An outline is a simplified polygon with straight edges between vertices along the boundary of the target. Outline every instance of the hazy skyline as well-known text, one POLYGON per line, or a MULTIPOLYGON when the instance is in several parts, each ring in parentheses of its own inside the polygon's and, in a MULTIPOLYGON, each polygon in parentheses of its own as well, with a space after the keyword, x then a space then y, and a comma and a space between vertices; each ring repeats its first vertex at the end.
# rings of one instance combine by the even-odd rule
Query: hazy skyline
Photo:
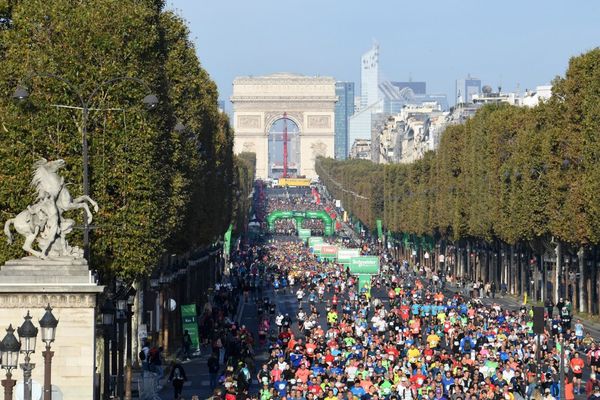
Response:
POLYGON ((312 75, 333 76, 336 80, 356 82, 358 94, 360 86, 360 57, 376 40, 380 46, 380 66, 383 79, 426 81, 428 93, 446 93, 450 104, 454 102, 454 81, 469 74, 496 88, 500 85, 507 91, 533 89, 538 85, 550 83, 555 76, 564 74, 569 58, 600 45, 600 3, 591 1, 572 3, 553 1, 433 1, 426 3, 374 0, 368 2, 357 0, 306 0, 295 2, 285 0, 225 1, 168 0, 168 7, 175 10, 187 21, 200 61, 218 85, 220 99, 225 100, 229 111, 232 80, 237 76, 290 72, 312 75))

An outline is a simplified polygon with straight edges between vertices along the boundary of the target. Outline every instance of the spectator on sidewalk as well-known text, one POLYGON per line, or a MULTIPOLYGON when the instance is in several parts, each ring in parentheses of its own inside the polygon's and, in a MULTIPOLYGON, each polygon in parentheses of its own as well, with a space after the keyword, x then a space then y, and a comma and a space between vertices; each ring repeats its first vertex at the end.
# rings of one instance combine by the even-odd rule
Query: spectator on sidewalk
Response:
POLYGON ((184 333, 182 341, 183 351, 183 355, 185 360, 189 360, 191 355, 192 339, 190 334, 188 330, 184 330, 184 333))
POLYGON ((217 385, 218 381, 218 374, 220 367, 219 360, 217 354, 213 352, 209 358, 207 362, 210 378, 210 387, 211 389, 215 389, 217 385))
POLYGON ((547 311, 548 317, 548 318, 552 318, 553 314, 554 304, 551 298, 548 297, 545 301, 544 305, 545 305, 547 311))
POLYGON ((171 371, 169 376, 168 381, 172 383, 174 390, 174 400, 180 400, 183 387, 185 381, 187 381, 187 377, 185 371, 183 367, 180 363, 173 362, 171 366, 171 371))

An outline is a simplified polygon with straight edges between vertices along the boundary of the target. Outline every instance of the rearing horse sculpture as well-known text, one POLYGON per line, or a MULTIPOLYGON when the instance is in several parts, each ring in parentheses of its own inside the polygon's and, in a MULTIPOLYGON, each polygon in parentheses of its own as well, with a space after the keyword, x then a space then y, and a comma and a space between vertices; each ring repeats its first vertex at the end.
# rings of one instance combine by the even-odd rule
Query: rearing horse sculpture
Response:
POLYGON ((87 203, 93 206, 94 211, 98 212, 98 204, 88 196, 80 196, 73 200, 64 182, 64 178, 58 175, 57 171, 66 164, 63 160, 48 161, 43 158, 34 164, 34 171, 31 185, 37 192, 36 203, 5 223, 4 230, 10 245, 13 239, 10 229, 11 223, 17 232, 25 237, 23 249, 32 255, 41 258, 60 256, 82 257, 83 253, 81 249, 69 246, 66 240, 66 235, 72 231, 74 220, 62 217, 65 211, 82 208, 87 214, 88 222, 92 222, 92 214, 87 203), (35 250, 32 245, 36 239, 40 250, 35 250))

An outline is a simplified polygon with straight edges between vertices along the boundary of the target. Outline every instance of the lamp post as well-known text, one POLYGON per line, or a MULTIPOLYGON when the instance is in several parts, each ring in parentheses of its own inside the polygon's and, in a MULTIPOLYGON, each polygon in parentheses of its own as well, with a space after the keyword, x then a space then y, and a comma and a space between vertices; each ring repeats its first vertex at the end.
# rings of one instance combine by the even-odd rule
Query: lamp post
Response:
POLYGON ((35 352, 36 340, 38 332, 38 328, 35 327, 31 321, 31 317, 29 311, 28 311, 23 323, 17 330, 21 347, 20 352, 25 355, 24 362, 20 366, 23 371, 24 396, 24 400, 32 400, 31 371, 35 368, 35 364, 30 362, 30 355, 35 352))
MULTIPOLYGON (((147 83, 140 79, 132 77, 121 76, 112 78, 102 82, 92 91, 89 97, 85 99, 79 87, 73 84, 65 78, 59 75, 50 73, 34 73, 28 74, 26 81, 30 80, 34 77, 57 79, 68 87, 77 97, 81 105, 82 113, 82 134, 83 148, 82 152, 83 160, 83 194, 89 197, 89 173, 88 144, 87 125, 89 117, 90 105, 92 100, 100 89, 106 86, 110 86, 119 81, 132 81, 141 84, 149 92, 151 91, 147 83)), ((89 262, 89 225, 87 216, 84 212, 84 256, 89 262)), ((19 101, 23 101, 29 97, 28 87, 20 83, 17 87, 12 97, 19 101)), ((155 108, 158 104, 158 99, 155 94, 151 93, 144 97, 142 102, 149 110, 155 108)))
POLYGON ((125 337, 124 326, 127 320, 126 318, 127 306, 127 299, 122 298, 117 300, 117 313, 118 335, 118 355, 117 386, 117 397, 122 398, 124 394, 124 347, 125 337))
POLYGON ((7 371, 6 378, 1 381, 1 383, 4 388, 4 400, 12 400, 13 396, 13 389, 16 384, 16 380, 13 380, 11 371, 17 368, 18 362, 18 358, 21 345, 14 335, 14 330, 10 324, 6 335, 0 343, 1 363, 1 367, 7 371))
POLYGON ((52 360, 54 353, 51 349, 51 344, 55 339, 56 329, 59 321, 54 316, 52 313, 52 309, 48 303, 45 314, 39 322, 41 329, 42 340, 46 345, 46 349, 42 353, 44 360, 44 400, 52 400, 51 368, 52 360))
POLYGON ((133 314, 132 309, 135 302, 136 289, 131 288, 128 296, 127 303, 127 337, 126 360, 126 368, 125 391, 125 400, 131 400, 132 370, 132 318, 133 314))
POLYGON ((105 302, 101 308, 102 322, 104 329, 104 349, 103 388, 103 396, 104 400, 108 400, 110 396, 110 364, 109 341, 109 337, 114 321, 114 317, 115 311, 114 306, 110 298, 106 298, 105 302))

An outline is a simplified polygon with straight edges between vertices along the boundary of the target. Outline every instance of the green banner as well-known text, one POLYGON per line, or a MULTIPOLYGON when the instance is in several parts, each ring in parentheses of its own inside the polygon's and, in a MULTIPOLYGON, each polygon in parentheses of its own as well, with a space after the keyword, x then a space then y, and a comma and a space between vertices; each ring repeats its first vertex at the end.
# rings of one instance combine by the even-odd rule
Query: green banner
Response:
POLYGON ((232 224, 230 224, 230 225, 224 236, 224 241, 223 250, 225 255, 229 255, 230 253, 231 238, 232 232, 232 224))
POLYGON ((380 264, 378 256, 361 256, 359 257, 352 257, 350 264, 350 273, 355 274, 366 274, 375 275, 379 273, 379 268, 380 264))
POLYGON ((311 237, 308 239, 308 243, 309 247, 313 247, 318 244, 322 244, 324 242, 323 237, 311 237))
POLYGON ((181 305, 182 326, 184 331, 187 330, 191 337, 192 342, 192 346, 195 350, 199 350, 199 336, 197 320, 196 305, 194 304, 187 305, 181 305))
POLYGON ((298 237, 304 241, 305 242, 307 242, 309 237, 311 236, 311 230, 309 229, 299 228, 298 231, 298 237))
POLYGON ((383 238, 383 234, 382 221, 381 219, 377 219, 376 222, 377 229, 378 235, 378 237, 381 241, 383 238))
POLYGON ((358 284, 359 292, 361 292, 366 289, 366 291, 370 293, 371 285, 371 275, 369 274, 359 274, 358 277, 358 284))
POLYGON ((349 249, 347 248, 341 248, 339 249, 338 250, 337 257, 337 261, 340 263, 349 265, 353 257, 359 257, 360 255, 360 249, 356 248, 349 249))
POLYGON ((298 228, 300 227, 303 220, 307 218, 312 219, 322 219, 324 226, 324 232, 326 236, 330 236, 334 234, 334 221, 331 217, 325 210, 311 211, 284 211, 276 210, 267 215, 266 219, 269 231, 273 231, 274 227, 275 221, 279 219, 295 219, 298 228))

